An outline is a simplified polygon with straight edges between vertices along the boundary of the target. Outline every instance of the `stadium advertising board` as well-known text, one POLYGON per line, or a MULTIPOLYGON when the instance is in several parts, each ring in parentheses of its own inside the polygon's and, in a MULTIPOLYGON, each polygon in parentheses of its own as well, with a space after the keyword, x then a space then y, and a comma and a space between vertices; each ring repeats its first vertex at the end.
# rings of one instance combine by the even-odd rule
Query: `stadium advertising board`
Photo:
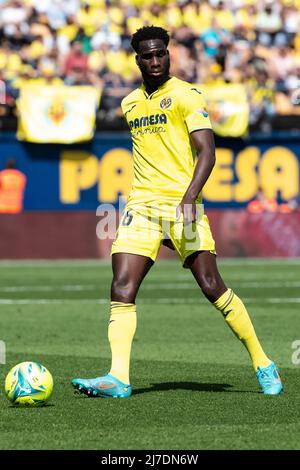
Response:
MULTIPOLYGON (((24 205, 24 211, 42 210, 96 210, 97 206, 102 203, 117 205, 119 196, 127 196, 130 190, 133 171, 130 136, 125 134, 97 135, 91 143, 71 145, 43 145, 18 142, 13 134, 4 135, 1 140, 1 170, 9 158, 14 158, 18 167, 27 177, 24 205)), ((217 139, 217 161, 212 174, 204 189, 204 201, 207 208, 243 208, 254 198, 260 188, 266 198, 287 201, 298 197, 299 189, 300 138, 280 138, 275 136, 268 139, 217 139)))

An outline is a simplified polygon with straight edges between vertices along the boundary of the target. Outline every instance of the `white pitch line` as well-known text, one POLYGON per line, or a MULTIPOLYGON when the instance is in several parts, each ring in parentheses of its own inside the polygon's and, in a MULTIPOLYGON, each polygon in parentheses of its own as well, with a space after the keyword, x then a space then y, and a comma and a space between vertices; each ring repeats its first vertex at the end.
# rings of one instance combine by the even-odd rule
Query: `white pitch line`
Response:
MULTIPOLYGON (((300 287, 300 281, 296 281, 272 282, 248 282, 234 282, 235 287, 244 288, 254 288, 261 289, 270 288, 277 287, 275 288, 282 287, 300 287)), ((184 289, 191 290, 198 290, 199 288, 192 279, 191 282, 181 283, 166 283, 158 285, 156 284, 147 284, 142 286, 141 289, 148 290, 172 290, 179 289, 186 290, 184 289)))
MULTIPOLYGON (((225 280, 235 280, 239 281, 242 279, 244 282, 253 280, 254 281, 281 280, 285 277, 285 280, 294 279, 298 280, 300 276, 298 271, 287 272, 283 273, 272 270, 268 271, 243 272, 241 275, 240 271, 230 272, 222 272, 222 276, 223 276, 225 280)), ((149 279, 153 282, 169 281, 171 276, 172 279, 187 281, 194 279, 189 272, 176 274, 174 272, 170 275, 164 272, 156 271, 150 271, 149 279)))
POLYGON ((99 259, 90 259, 82 260, 78 259, 70 260, 61 259, 53 260, 46 260, 35 260, 0 260, 0 267, 9 268, 24 268, 33 267, 42 268, 46 267, 53 268, 78 267, 97 268, 111 265, 111 260, 99 259))
MULTIPOLYGON (((59 267, 76 267, 99 268, 103 266, 111 266, 111 259, 83 259, 85 260, 78 259, 68 260, 64 259, 50 260, 41 259, 39 260, 0 260, 0 268, 16 268, 41 267, 53 268, 57 269, 59 267)), ((300 265, 300 258, 281 258, 275 257, 273 258, 218 258, 218 263, 222 266, 242 266, 240 267, 249 266, 272 266, 277 265, 279 266, 300 265)), ((178 259, 174 259, 170 260, 158 260, 156 265, 163 267, 178 265, 180 268, 180 263, 178 259)))
MULTIPOLYGON (((0 288, 0 292, 45 292, 68 291, 92 291, 100 288, 99 284, 90 284, 88 285, 70 285, 48 286, 44 285, 34 286, 26 285, 28 286, 6 286, 0 288)), ((271 281, 260 282, 254 281, 243 281, 241 282, 234 282, 234 286, 238 288, 255 288, 259 289, 272 288, 286 288, 300 287, 300 281, 279 281, 281 282, 271 281)), ((174 290, 178 289, 185 290, 198 290, 199 288, 194 280, 192 278, 190 282, 170 283, 164 283, 159 285, 155 282, 149 281, 141 287, 141 290, 174 290)))
POLYGON ((71 285, 49 286, 43 286, 39 285, 41 286, 8 286, 0 288, 0 292, 41 292, 64 291, 80 291, 91 290, 98 289, 96 288, 100 286, 94 285, 71 285))
MULTIPOLYGON (((166 304, 164 303, 177 304, 193 304, 204 303, 209 304, 209 301, 205 299, 201 299, 179 298, 174 297, 172 298, 167 298, 145 299, 141 299, 140 302, 142 301, 157 303, 161 303, 166 304)), ((293 298, 243 298, 243 301, 248 304, 266 303, 267 304, 281 304, 285 303, 296 304, 300 303, 300 297, 295 297, 293 298)))
POLYGON ((251 265, 279 265, 279 266, 284 265, 300 265, 300 257, 297 258, 226 258, 217 258, 220 264, 225 265, 223 266, 238 265, 244 266, 251 265))
POLYGON ((66 304, 106 304, 110 303, 109 299, 77 299, 79 300, 71 299, 0 299, 0 304, 5 305, 45 305, 49 304, 49 305, 53 304, 57 305, 66 304))
POLYGON ((264 281, 260 282, 252 281, 243 281, 241 282, 236 282, 235 285, 239 287, 247 288, 249 287, 250 288, 254 287, 259 289, 263 289, 267 287, 300 287, 300 281, 282 281, 278 282, 274 281, 264 281))
MULTIPOLYGON (((108 298, 103 299, 29 299, 0 299, 0 305, 30 305, 73 304, 109 304, 110 300, 108 298)), ((195 299, 178 297, 179 298, 174 297, 170 298, 158 298, 154 299, 150 298, 144 298, 138 299, 138 303, 163 304, 209 304, 208 300, 204 298, 195 299)), ((255 304, 259 303, 272 304, 284 304, 282 303, 296 304, 300 303, 300 297, 280 298, 255 298, 251 297, 242 299, 247 303, 251 303, 255 304)))

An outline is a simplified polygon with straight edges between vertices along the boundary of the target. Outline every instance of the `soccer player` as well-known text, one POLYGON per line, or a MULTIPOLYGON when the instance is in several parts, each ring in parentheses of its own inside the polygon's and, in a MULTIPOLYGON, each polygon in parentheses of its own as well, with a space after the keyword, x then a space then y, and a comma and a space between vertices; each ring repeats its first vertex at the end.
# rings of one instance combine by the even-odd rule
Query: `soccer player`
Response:
POLYGON ((108 330, 112 359, 110 372, 104 376, 91 379, 74 379, 72 383, 76 390, 91 396, 108 397, 129 397, 132 392, 129 376, 131 347, 136 328, 136 310, 135 299, 142 281, 154 263, 162 243, 177 250, 184 267, 189 268, 206 298, 221 312, 227 324, 247 349, 263 393, 269 395, 279 395, 283 389, 277 367, 266 355, 257 337, 246 308, 242 301, 231 289, 227 288, 217 268, 215 245, 206 215, 200 210, 201 192, 213 168, 215 161, 214 136, 202 92, 199 88, 169 75, 170 61, 168 49, 169 37, 167 31, 159 27, 149 26, 140 29, 133 35, 131 44, 136 53, 136 61, 143 77, 143 84, 122 100, 122 108, 132 134, 134 163, 134 176, 132 190, 128 199, 124 215, 119 227, 116 239, 112 246, 112 261, 113 277, 111 289, 111 313, 108 330))

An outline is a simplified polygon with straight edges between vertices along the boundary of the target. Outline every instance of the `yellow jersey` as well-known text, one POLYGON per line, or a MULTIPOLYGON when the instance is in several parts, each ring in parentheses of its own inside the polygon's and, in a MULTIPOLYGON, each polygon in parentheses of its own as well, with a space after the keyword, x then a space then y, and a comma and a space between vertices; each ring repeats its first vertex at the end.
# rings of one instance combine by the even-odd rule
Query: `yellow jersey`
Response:
MULTIPOLYGON (((132 188, 128 199, 127 206, 131 206, 141 204, 159 207, 161 204, 176 205, 180 202, 193 176, 196 160, 195 150, 192 145, 190 135, 193 131, 212 128, 205 101, 202 93, 198 86, 172 77, 149 96, 146 91, 144 85, 130 93, 122 102, 122 109, 131 131, 133 146, 134 174, 132 188)), ((198 200, 202 200, 200 194, 198 200)))

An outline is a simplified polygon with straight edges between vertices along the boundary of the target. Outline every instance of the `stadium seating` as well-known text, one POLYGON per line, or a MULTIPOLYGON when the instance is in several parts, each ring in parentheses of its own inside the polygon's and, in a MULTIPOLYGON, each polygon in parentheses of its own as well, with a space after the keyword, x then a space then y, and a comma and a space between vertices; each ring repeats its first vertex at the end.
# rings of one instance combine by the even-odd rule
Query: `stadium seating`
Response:
POLYGON ((122 98, 139 83, 139 76, 130 42, 130 35, 142 25, 153 24, 167 28, 171 35, 170 51, 172 59, 172 74, 185 80, 200 83, 243 83, 247 90, 250 106, 250 129, 267 131, 273 128, 299 128, 300 96, 300 0, 277 0, 273 1, 235 0, 154 1, 128 0, 57 0, 53 2, 49 0, 0 0, 0 79, 5 86, 5 97, 0 105, 1 128, 15 127, 16 115, 15 104, 23 84, 33 80, 42 83, 65 83, 69 85, 92 84, 103 89, 101 107, 98 113, 98 125, 103 129, 120 129, 125 125, 121 117, 120 103, 122 98))

